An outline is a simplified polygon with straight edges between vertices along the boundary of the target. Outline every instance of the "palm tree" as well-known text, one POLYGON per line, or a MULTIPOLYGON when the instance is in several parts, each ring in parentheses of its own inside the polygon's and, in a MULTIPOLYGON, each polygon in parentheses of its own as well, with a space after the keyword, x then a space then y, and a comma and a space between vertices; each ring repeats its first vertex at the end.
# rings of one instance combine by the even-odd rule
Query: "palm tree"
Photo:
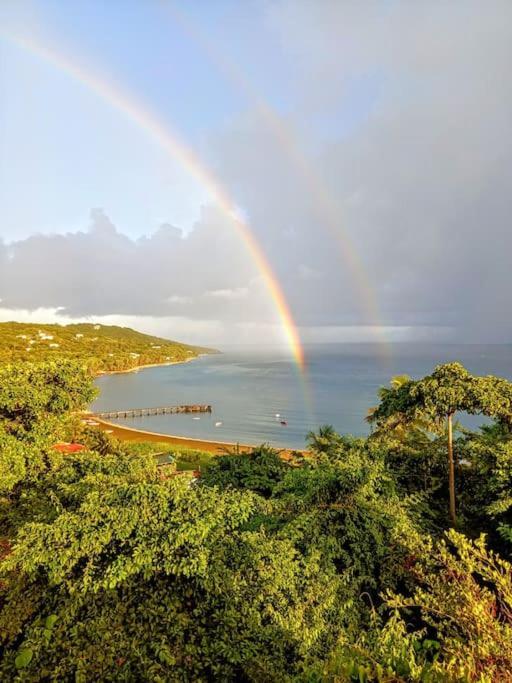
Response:
POLYGON ((314 452, 318 454, 332 454, 334 449, 339 447, 343 442, 340 436, 331 425, 321 425, 317 432, 311 431, 307 434, 306 441, 309 448, 314 452))

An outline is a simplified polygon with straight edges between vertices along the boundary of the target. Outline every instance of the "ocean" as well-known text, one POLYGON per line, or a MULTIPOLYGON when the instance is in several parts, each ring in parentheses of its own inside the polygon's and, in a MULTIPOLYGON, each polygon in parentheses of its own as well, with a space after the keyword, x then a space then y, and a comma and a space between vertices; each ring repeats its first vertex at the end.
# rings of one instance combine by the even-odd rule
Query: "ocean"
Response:
MULTIPOLYGON (((307 433, 323 424, 331 424, 340 434, 365 435, 370 431, 365 419, 368 409, 378 402, 377 391, 395 375, 406 374, 418 378, 431 372, 436 364, 458 360, 474 374, 495 374, 512 380, 512 345, 453 345, 400 343, 391 345, 385 349, 375 344, 330 344, 305 347, 306 371, 301 373, 291 358, 281 350, 228 350, 222 353, 198 358, 190 363, 142 369, 134 373, 106 375, 95 380, 101 394, 90 408, 96 411, 202 403, 212 405, 212 414, 193 415, 189 414, 167 415, 115 420, 120 424, 150 431, 201 439, 256 444, 266 442, 278 447, 304 448, 307 433)), ((481 417, 461 416, 461 422, 470 427, 476 427, 484 421, 481 417)))

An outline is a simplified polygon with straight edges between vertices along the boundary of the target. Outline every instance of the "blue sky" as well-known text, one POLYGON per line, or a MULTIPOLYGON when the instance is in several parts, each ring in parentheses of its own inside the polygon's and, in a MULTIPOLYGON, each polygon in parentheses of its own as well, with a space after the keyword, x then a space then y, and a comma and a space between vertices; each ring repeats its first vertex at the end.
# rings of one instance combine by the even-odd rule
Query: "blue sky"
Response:
MULTIPOLYGON (((36 232, 73 230, 86 225, 90 207, 103 206, 130 236, 154 230, 162 222, 170 222, 190 230, 207 195, 188 174, 162 154, 150 138, 85 87, 40 58, 0 38, 1 63, 0 84, 4 104, 0 112, 0 131, 2 138, 1 176, 2 236, 11 240, 36 232)), ((76 2, 3 3, 1 10, 5 35, 28 37, 61 53, 85 68, 90 68, 128 92, 171 125, 204 158, 208 158, 209 141, 214 134, 248 106, 243 94, 237 91, 176 19, 170 3, 141 2, 76 2)), ((265 28, 260 3, 246 3, 243 14, 236 2, 194 3, 184 9, 189 22, 221 49, 227 60, 233 60, 275 108, 287 107, 287 68, 276 42, 265 28), (272 79, 267 77, 272 63, 272 79)))

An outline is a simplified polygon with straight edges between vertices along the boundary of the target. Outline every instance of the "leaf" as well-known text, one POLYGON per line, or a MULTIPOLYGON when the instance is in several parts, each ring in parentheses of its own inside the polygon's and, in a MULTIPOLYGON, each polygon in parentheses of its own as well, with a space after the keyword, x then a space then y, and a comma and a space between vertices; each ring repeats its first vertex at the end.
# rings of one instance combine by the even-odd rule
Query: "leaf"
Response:
POLYGON ((26 648, 19 653, 15 660, 15 665, 17 669, 22 669, 27 667, 30 663, 33 657, 33 650, 26 648))
POLYGON ((55 623, 58 619, 58 615, 52 614, 47 617, 45 621, 45 628, 48 629, 52 629, 55 623))

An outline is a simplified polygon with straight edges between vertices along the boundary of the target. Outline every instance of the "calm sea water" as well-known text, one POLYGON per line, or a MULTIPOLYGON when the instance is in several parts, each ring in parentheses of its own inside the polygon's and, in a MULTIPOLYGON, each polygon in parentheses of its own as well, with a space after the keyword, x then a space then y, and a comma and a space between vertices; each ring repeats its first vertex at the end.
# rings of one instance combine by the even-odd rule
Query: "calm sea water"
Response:
MULTIPOLYGON (((122 424, 146 430, 206 439, 254 444, 268 442, 276 446, 303 447, 306 433, 322 424, 332 424, 339 432, 360 435, 368 433, 368 425, 363 421, 369 408, 377 403, 377 388, 387 384, 393 375, 405 373, 417 378, 432 371, 436 364, 456 360, 461 362, 474 374, 493 374, 512 379, 512 345, 442 345, 394 344, 385 356, 378 346, 370 344, 317 345, 306 349, 306 374, 301 376, 292 360, 280 351, 228 351, 217 355, 205 356, 187 364, 150 368, 133 373, 104 376, 96 381, 101 393, 91 408, 96 411, 180 404, 204 403, 213 405, 212 415, 202 414, 198 420, 191 415, 169 415, 117 420, 122 424), (286 420, 287 426, 280 425, 281 419, 286 420)), ((469 426, 477 426, 483 419, 466 417, 463 421, 469 426)))

